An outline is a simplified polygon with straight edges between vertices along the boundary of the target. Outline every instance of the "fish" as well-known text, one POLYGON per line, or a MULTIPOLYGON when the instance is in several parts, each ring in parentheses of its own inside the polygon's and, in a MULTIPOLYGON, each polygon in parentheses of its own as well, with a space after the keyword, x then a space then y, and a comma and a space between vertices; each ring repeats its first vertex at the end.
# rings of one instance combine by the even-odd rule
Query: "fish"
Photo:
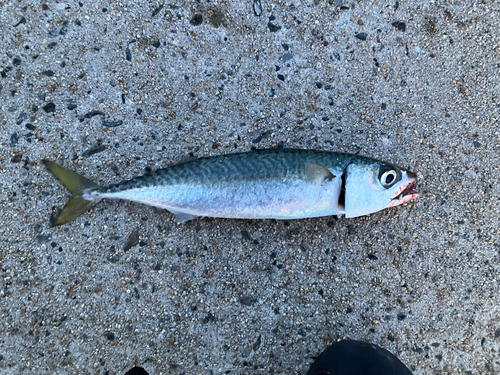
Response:
POLYGON ((208 157, 195 158, 118 183, 103 187, 77 173, 47 159, 41 160, 45 166, 70 192, 73 196, 59 214, 52 217, 51 226, 57 226, 71 222, 103 199, 121 199, 162 208, 174 214, 178 223, 184 223, 197 217, 248 219, 300 219, 334 215, 352 218, 370 214, 408 202, 418 197, 416 174, 390 163, 355 154, 315 150, 281 148, 259 150, 208 157))

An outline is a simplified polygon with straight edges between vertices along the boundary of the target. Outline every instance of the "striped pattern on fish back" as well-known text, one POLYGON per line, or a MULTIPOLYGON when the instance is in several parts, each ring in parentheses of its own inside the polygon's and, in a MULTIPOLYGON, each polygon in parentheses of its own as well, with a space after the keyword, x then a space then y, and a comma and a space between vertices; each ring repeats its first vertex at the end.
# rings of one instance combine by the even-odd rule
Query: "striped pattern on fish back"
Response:
POLYGON ((223 155, 212 157, 203 157, 155 171, 138 177, 99 189, 102 193, 116 192, 147 187, 186 184, 213 184, 222 180, 226 182, 252 180, 258 179, 289 178, 303 173, 305 163, 315 163, 320 164, 331 170, 343 169, 353 157, 364 159, 364 157, 348 154, 314 150, 286 149, 267 149, 251 152, 223 155))

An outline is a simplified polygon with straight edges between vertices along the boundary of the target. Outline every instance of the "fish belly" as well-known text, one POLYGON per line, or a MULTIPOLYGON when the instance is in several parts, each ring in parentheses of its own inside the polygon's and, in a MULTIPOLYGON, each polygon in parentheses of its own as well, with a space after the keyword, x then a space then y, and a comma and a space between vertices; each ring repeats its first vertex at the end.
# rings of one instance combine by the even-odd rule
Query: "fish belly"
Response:
POLYGON ((342 179, 338 177, 320 184, 301 179, 263 180, 252 181, 218 182, 210 184, 199 184, 191 183, 163 186, 154 186, 111 193, 104 193, 99 196, 105 198, 123 199, 167 209, 179 217, 186 218, 178 221, 185 221, 197 216, 251 219, 293 219, 343 214, 343 210, 339 208, 338 203, 342 179))

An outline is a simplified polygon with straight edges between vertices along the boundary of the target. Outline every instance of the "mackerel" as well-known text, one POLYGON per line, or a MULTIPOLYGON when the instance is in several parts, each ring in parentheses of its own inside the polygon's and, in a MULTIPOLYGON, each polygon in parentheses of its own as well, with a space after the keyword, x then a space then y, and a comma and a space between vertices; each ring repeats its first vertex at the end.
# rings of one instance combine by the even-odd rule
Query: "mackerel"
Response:
POLYGON ((358 155, 328 151, 293 149, 270 149, 193 159, 122 182, 103 187, 74 172, 46 159, 42 163, 72 192, 73 197, 51 224, 55 226, 67 223, 77 218, 102 199, 122 199, 154 206, 168 210, 176 216, 177 222, 182 223, 197 217, 209 217, 251 219, 296 219, 335 215, 344 215, 349 218, 369 214, 413 200, 418 196, 416 174, 389 163, 358 155))

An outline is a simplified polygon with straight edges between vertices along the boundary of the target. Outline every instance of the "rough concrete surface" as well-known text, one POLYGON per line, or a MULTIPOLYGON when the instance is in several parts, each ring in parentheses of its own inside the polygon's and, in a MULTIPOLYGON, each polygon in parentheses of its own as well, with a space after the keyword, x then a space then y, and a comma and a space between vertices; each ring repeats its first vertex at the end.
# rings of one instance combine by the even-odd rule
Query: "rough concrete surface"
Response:
POLYGON ((365 340, 389 349, 416 374, 500 374, 500 315, 499 162, 500 4, 496 1, 369 1, 355 0, 261 1, 260 5, 251 1, 20 1, 0 1, 0 241, 0 374, 121 374, 138 365, 151 374, 304 374, 312 361, 330 344, 342 338, 365 340), (184 155, 205 156, 270 147, 299 147, 359 153, 408 167, 419 174, 421 197, 409 204, 356 219, 330 217, 297 221, 200 219, 178 226, 169 212, 127 202, 105 201, 70 224, 51 229, 49 217, 67 202, 70 194, 45 170, 40 160, 46 157, 105 185, 178 162, 184 155))

